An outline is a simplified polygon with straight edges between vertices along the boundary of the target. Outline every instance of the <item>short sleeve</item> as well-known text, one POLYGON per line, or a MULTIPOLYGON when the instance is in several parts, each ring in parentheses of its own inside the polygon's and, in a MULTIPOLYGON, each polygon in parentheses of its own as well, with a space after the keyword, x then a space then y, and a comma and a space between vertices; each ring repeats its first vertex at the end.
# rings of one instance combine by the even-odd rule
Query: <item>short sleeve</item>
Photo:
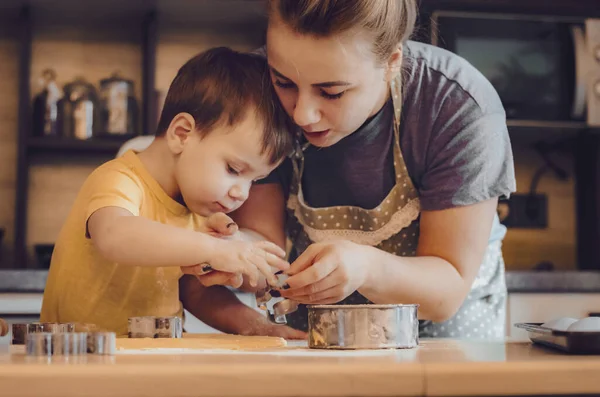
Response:
POLYGON ((466 206, 497 197, 507 197, 516 190, 513 156, 504 112, 500 106, 494 106, 485 110, 478 105, 473 98, 460 95, 456 98, 449 97, 433 124, 433 131, 426 154, 427 162, 420 184, 421 205, 423 210, 440 210, 460 206, 466 206))
POLYGON ((108 167, 98 169, 92 173, 86 182, 85 188, 88 199, 86 210, 86 222, 93 213, 102 208, 107 207, 119 207, 131 212, 134 216, 138 216, 140 212, 140 208, 143 196, 143 191, 141 182, 129 169, 112 168, 108 167))

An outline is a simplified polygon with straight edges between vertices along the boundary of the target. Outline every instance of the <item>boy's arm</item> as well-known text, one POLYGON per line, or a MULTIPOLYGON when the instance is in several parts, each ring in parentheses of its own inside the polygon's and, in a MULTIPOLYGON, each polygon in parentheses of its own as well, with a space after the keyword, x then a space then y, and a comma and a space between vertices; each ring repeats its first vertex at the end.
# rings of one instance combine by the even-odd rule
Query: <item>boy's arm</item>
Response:
POLYGON ((281 257, 286 254, 280 248, 267 242, 262 242, 253 244, 241 241, 229 241, 217 238, 205 233, 189 230, 159 223, 140 216, 135 216, 125 209, 118 207, 104 207, 94 212, 89 218, 87 226, 90 238, 101 255, 110 260, 125 265, 158 267, 169 266, 189 267, 202 263, 209 263, 216 270, 245 274, 254 281, 259 279, 258 268, 266 276, 274 277, 269 266, 285 269, 289 266, 281 257))
POLYGON ((287 339, 305 339, 307 334, 289 327, 273 324, 262 314, 243 303, 236 297, 234 293, 225 287, 220 286, 204 287, 194 276, 184 275, 180 280, 180 298, 184 308, 204 323, 222 332, 233 334, 244 335, 278 336, 287 339))

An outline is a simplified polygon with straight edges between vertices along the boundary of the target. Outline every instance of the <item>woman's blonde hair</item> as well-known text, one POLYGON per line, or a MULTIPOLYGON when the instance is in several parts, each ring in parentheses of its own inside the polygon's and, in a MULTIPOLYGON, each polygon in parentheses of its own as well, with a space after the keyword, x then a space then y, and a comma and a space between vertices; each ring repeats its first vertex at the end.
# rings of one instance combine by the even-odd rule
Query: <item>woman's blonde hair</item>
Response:
POLYGON ((417 17, 417 9, 416 0, 268 0, 269 18, 275 18, 300 34, 307 34, 319 37, 327 37, 333 35, 361 29, 366 31, 373 35, 374 39, 373 51, 380 62, 385 62, 394 51, 412 35, 417 17))

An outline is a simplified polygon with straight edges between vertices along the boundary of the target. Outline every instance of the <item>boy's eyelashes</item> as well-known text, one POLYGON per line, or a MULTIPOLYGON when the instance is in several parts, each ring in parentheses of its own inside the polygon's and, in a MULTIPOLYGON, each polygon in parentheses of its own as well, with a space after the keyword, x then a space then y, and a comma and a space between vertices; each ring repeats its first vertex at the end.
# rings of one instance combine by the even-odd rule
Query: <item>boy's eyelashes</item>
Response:
POLYGON ((227 168, 229 173, 236 176, 240 174, 240 171, 236 169, 229 164, 227 164, 227 168))
MULTIPOLYGON (((240 176, 238 175, 242 174, 242 171, 238 170, 234 167, 229 164, 227 164, 227 169, 230 174, 236 176, 240 176)), ((253 180, 252 183, 258 181, 267 177, 267 175, 263 176, 261 176, 253 180)))
MULTIPOLYGON (((322 90, 320 90, 320 95, 325 98, 328 99, 333 100, 338 99, 342 97, 346 91, 342 91, 338 93, 334 94, 327 93, 326 91, 322 90)), ((291 82, 286 82, 276 79, 274 84, 283 89, 291 89, 295 87, 295 84, 291 82)))

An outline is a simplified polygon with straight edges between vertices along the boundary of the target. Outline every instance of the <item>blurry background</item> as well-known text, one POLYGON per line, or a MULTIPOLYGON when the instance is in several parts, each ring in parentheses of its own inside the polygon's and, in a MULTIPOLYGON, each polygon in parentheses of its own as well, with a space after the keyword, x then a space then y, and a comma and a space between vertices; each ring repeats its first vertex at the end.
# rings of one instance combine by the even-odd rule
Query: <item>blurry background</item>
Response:
MULTIPOLYGON (((4 307, 0 297, 0 313, 36 312, 54 241, 79 189, 88 174, 101 163, 114 157, 122 143, 136 135, 152 135, 168 86, 180 66, 193 55, 212 46, 228 46, 240 50, 251 50, 263 45, 266 17, 262 0, 0 0, 0 270, 0 290, 13 300, 31 293, 30 309, 4 307)), ((528 310, 539 298, 557 311, 556 297, 566 304, 564 311, 600 312, 600 236, 598 128, 586 113, 575 115, 578 61, 574 30, 581 29, 587 44, 586 18, 600 17, 597 0, 420 0, 420 23, 414 39, 433 43, 460 54, 481 70, 499 90, 508 114, 515 161, 519 194, 499 206, 499 214, 509 229, 503 248, 508 272, 507 279, 516 306, 528 310)), ((592 60, 593 48, 587 47, 589 75, 600 69, 592 60)), ((521 314, 527 322, 537 315, 530 310, 521 314)), ((588 91, 600 88, 587 80, 588 91)))

